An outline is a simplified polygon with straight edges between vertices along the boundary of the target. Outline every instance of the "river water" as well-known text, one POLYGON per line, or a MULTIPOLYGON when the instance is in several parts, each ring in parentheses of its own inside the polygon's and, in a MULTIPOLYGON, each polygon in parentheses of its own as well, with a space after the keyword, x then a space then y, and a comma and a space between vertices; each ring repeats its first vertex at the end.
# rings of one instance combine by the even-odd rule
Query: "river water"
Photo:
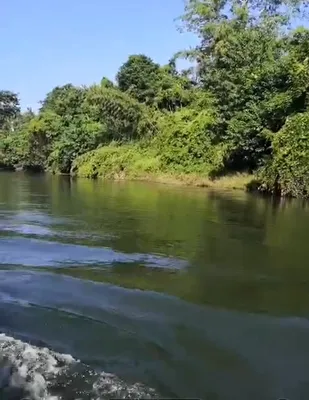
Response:
POLYGON ((298 201, 276 201, 252 196, 242 193, 215 193, 202 189, 189 189, 142 183, 119 183, 5 172, 0 174, 0 399, 85 399, 183 397, 209 400, 252 399, 274 400, 281 398, 296 400, 309 399, 309 247, 308 243, 309 205, 298 201))

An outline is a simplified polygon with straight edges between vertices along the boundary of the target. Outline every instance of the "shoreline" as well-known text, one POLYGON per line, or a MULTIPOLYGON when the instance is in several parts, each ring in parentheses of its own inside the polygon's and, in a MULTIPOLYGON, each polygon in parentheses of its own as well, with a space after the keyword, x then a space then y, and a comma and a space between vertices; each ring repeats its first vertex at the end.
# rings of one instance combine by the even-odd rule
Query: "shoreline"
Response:
POLYGON ((76 178, 118 181, 136 181, 152 183, 156 183, 175 186, 191 187, 220 190, 248 191, 248 187, 254 179, 254 175, 241 173, 227 175, 214 179, 212 179, 198 175, 190 174, 173 174, 164 173, 160 174, 146 174, 134 176, 127 175, 125 174, 112 177, 106 177, 100 176, 96 178, 92 178, 75 175, 69 175, 76 178))
POLYGON ((164 184, 175 186, 192 187, 210 189, 221 190, 250 191, 249 188, 255 178, 253 174, 241 173, 228 174, 214 179, 207 178, 197 174, 178 174, 168 173, 146 174, 117 174, 107 176, 89 177, 77 174, 63 173, 58 173, 47 171, 27 170, 20 169, 0 168, 0 172, 7 172, 24 173, 37 174, 41 173, 46 174, 50 174, 58 176, 65 176, 77 179, 98 180, 121 181, 135 181, 164 184))

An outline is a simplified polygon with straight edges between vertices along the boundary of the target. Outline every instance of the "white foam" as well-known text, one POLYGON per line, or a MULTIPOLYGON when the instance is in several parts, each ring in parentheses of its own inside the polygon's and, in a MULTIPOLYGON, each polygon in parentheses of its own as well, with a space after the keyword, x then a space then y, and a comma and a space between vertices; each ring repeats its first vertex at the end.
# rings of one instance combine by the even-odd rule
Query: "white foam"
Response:
POLYGON ((2 383, 8 390, 18 388, 25 392, 32 400, 51 400, 48 391, 48 386, 49 382, 68 367, 71 362, 76 362, 71 356, 54 353, 46 348, 38 348, 0 333, 0 356, 4 363, 11 367, 11 372, 7 377, 7 381, 2 383))
POLYGON ((114 375, 105 373, 98 373, 76 360, 71 355, 55 353, 47 348, 40 348, 7 336, 4 334, 0 334, 0 391, 7 393, 18 390, 20 391, 20 398, 32 400, 63 400, 62 392, 70 393, 70 398, 78 400, 88 399, 99 400, 107 397, 112 398, 151 398, 155 397, 155 391, 138 383, 131 385, 127 384, 114 375))

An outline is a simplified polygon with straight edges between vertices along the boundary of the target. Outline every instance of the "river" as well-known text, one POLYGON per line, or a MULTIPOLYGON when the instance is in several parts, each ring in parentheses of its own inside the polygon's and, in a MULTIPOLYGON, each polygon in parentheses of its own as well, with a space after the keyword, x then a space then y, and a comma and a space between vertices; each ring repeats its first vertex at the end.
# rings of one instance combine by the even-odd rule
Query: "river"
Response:
POLYGON ((56 399, 75 400, 121 398, 198 398, 208 400, 275 400, 279 398, 297 400, 309 398, 309 246, 308 242, 309 204, 304 202, 266 199, 239 192, 221 193, 199 189, 131 182, 104 182, 53 176, 1 172, 0 177, 0 399, 56 399))

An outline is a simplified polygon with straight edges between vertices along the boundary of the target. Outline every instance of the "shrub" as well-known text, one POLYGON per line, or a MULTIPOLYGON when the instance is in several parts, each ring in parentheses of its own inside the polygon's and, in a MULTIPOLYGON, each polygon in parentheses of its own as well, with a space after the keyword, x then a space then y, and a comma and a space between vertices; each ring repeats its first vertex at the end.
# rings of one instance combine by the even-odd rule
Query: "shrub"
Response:
POLYGON ((212 132, 215 128, 216 123, 216 119, 208 110, 199 112, 189 109, 184 109, 163 117, 160 122, 160 132, 156 140, 156 144, 161 155, 162 164, 165 169, 188 173, 203 173, 208 174, 212 171, 219 169, 223 163, 223 155, 222 150, 224 146, 215 146, 212 141, 212 132))
POLYGON ((72 166, 71 172, 75 175, 83 177, 90 177, 92 178, 101 177, 109 179, 120 178, 124 176, 135 177, 156 172, 160 169, 160 157, 152 150, 143 149, 135 144, 128 144, 120 146, 112 144, 87 153, 79 157, 77 157, 72 166))
POLYGON ((302 197, 309 197, 309 112, 301 114, 298 114, 288 119, 284 126, 274 137, 272 144, 272 157, 260 172, 259 177, 261 184, 260 189, 285 196, 302 197))

